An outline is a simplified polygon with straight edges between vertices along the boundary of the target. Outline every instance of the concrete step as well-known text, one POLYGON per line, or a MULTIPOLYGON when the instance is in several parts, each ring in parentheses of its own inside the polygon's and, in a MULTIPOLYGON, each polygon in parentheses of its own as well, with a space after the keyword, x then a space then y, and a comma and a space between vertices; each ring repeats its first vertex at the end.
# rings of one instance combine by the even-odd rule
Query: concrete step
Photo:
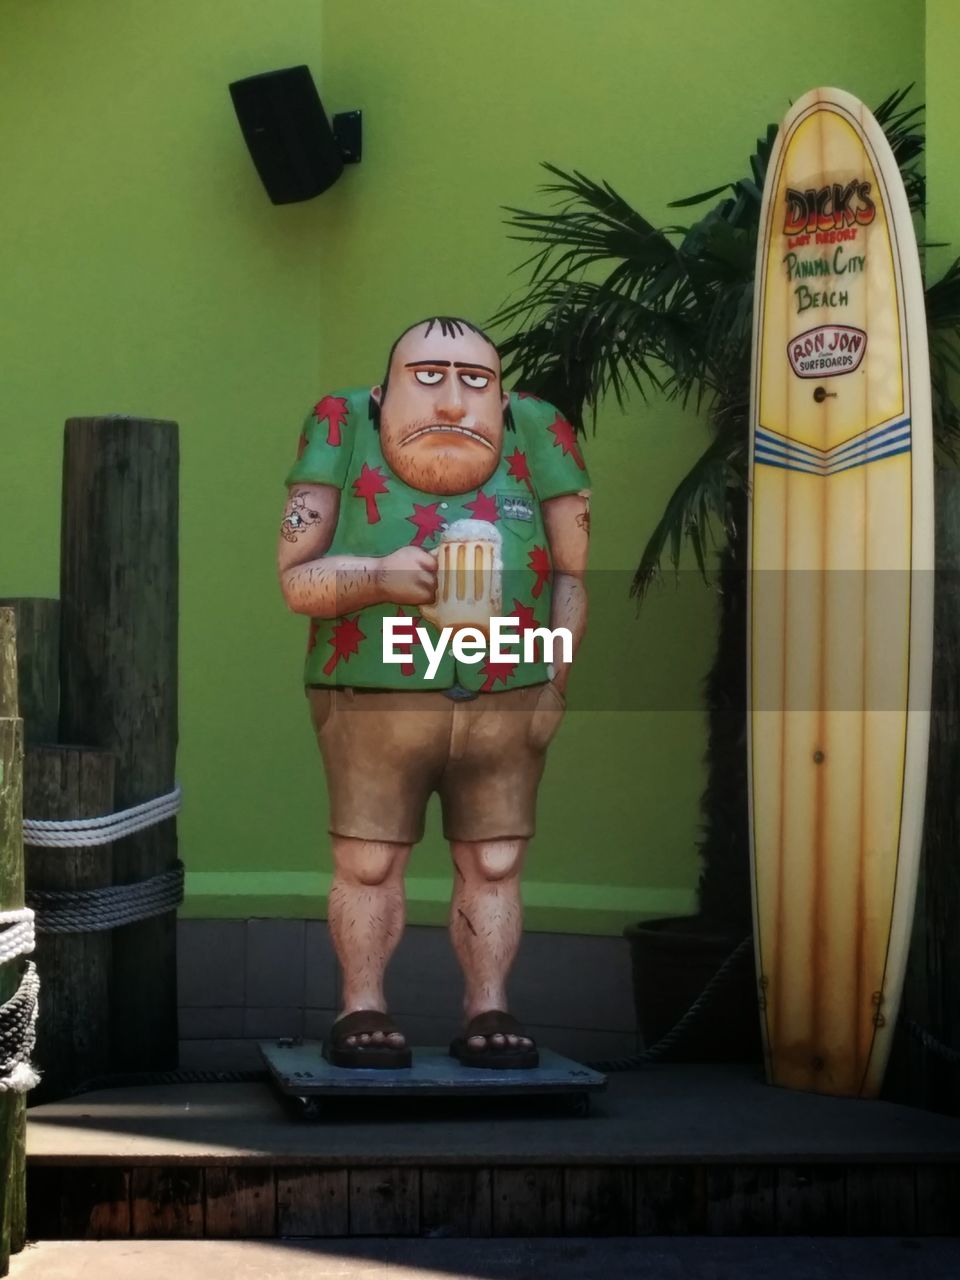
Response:
POLYGON ((171 1280, 343 1280, 452 1280, 460 1276, 483 1280, 626 1280, 771 1280, 898 1280, 955 1280, 960 1271, 960 1241, 956 1238, 915 1239, 753 1238, 749 1239, 686 1237, 634 1239, 453 1240, 253 1241, 52 1241, 33 1244, 11 1261, 11 1280, 171 1280))

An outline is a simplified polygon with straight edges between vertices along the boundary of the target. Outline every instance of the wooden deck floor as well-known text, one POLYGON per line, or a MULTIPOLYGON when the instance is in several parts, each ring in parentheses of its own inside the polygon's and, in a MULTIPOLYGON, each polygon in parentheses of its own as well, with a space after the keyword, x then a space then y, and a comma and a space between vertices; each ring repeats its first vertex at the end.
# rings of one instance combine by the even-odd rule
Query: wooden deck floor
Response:
POLYGON ((565 1115, 543 1105, 527 1114, 522 1103, 433 1100, 396 1106, 387 1098, 338 1103, 318 1124, 297 1120, 267 1085, 183 1085, 98 1092, 30 1110, 28 1128, 31 1228, 34 1236, 539 1235, 718 1233, 950 1234, 960 1219, 960 1120, 888 1103, 840 1100, 770 1088, 752 1067, 670 1065, 613 1076, 585 1118, 565 1115))

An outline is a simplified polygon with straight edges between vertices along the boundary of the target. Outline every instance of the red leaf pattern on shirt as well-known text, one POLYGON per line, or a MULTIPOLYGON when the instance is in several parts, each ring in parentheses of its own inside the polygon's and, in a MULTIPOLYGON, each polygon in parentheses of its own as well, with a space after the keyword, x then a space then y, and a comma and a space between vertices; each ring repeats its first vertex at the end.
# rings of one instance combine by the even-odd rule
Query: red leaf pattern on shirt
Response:
POLYGON ((341 445, 341 428, 346 422, 348 415, 347 401, 345 397, 328 396, 322 398, 314 407, 314 415, 318 423, 327 421, 328 425, 327 444, 335 447, 341 445))
POLYGON ((360 476, 353 482, 354 495, 365 500, 367 522, 371 524, 378 523, 381 518, 376 499, 380 495, 385 494, 389 491, 387 479, 379 467, 371 467, 364 462, 361 468, 360 476))
POLYGON ((515 660, 500 663, 496 663, 488 658, 481 667, 481 671, 487 677, 479 692, 491 692, 497 682, 506 685, 520 663, 515 660))
POLYGON ((571 455, 579 468, 585 471, 585 465, 576 442, 574 426, 559 414, 548 429, 554 436, 554 447, 560 447, 564 456, 571 455))
POLYGON ((530 472, 525 453, 518 449, 506 459, 508 463, 508 474, 518 481, 525 484, 529 491, 533 494, 530 472))
POLYGON ((402 649, 408 645, 410 649, 409 659, 400 664, 400 670, 401 674, 408 677, 414 675, 416 670, 413 658, 413 646, 418 645, 423 646, 416 629, 416 619, 405 612, 403 608, 399 608, 395 616, 399 618, 408 618, 410 625, 406 629, 409 633, 409 639, 406 635, 394 633, 394 649, 402 649))
POLYGON ((549 554, 546 546, 535 545, 529 554, 528 561, 528 567, 535 573, 536 579, 531 595, 536 599, 541 595, 544 586, 549 581, 551 573, 551 564, 549 554))
POLYGON ((474 519, 494 523, 500 519, 495 498, 484 494, 482 487, 471 502, 464 504, 465 509, 471 511, 474 519))
POLYGON ((350 657, 358 652, 361 642, 366 638, 355 617, 345 616, 336 623, 329 643, 334 651, 323 668, 323 673, 328 676, 332 675, 336 666, 340 661, 348 662, 350 657))
POLYGON ((411 540, 412 545, 422 547, 425 541, 440 531, 444 524, 444 518, 438 514, 439 502, 423 505, 413 502, 413 514, 405 518, 416 526, 417 531, 411 540))

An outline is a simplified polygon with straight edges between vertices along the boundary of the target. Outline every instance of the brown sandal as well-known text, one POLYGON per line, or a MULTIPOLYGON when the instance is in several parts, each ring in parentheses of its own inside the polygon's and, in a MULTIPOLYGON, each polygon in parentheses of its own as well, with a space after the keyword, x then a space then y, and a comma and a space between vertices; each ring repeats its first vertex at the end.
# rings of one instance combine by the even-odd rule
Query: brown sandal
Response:
POLYGON ((499 1010, 490 1010, 474 1017, 467 1026, 462 1036, 455 1038, 450 1046, 450 1054, 465 1066, 494 1069, 530 1069, 539 1066, 539 1054, 535 1043, 528 1047, 505 1044, 501 1046, 490 1044, 490 1038, 495 1034, 521 1036, 532 1039, 519 1022, 509 1013, 499 1010), (482 1049, 475 1049, 469 1046, 469 1039, 474 1036, 485 1036, 488 1044, 482 1049))
POLYGON ((411 1067, 412 1055, 409 1046, 396 1047, 386 1043, 365 1043, 347 1044, 347 1037, 380 1032, 385 1036, 400 1031, 387 1014, 376 1010, 360 1010, 346 1015, 334 1022, 328 1039, 324 1046, 324 1056, 331 1064, 339 1067, 383 1069, 411 1067))

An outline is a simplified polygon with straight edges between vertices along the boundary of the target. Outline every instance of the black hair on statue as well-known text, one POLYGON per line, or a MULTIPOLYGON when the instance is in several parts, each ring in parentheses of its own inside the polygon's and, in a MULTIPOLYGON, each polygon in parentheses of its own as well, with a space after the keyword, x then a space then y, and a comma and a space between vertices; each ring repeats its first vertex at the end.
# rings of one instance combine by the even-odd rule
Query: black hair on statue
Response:
MULTIPOLYGON (((434 316, 426 318, 411 325, 398 336, 391 347, 384 376, 381 383, 382 393, 380 405, 371 397, 369 398, 368 413, 375 430, 379 431, 382 400, 386 396, 393 357, 400 342, 407 334, 421 327, 426 327, 425 337, 429 335, 434 327, 438 327, 443 337, 457 337, 468 331, 476 334, 482 338, 497 352, 496 345, 486 332, 478 326, 461 317, 441 316, 434 316)), ((515 424, 511 408, 509 404, 504 413, 504 424, 507 431, 515 431, 515 424)))

